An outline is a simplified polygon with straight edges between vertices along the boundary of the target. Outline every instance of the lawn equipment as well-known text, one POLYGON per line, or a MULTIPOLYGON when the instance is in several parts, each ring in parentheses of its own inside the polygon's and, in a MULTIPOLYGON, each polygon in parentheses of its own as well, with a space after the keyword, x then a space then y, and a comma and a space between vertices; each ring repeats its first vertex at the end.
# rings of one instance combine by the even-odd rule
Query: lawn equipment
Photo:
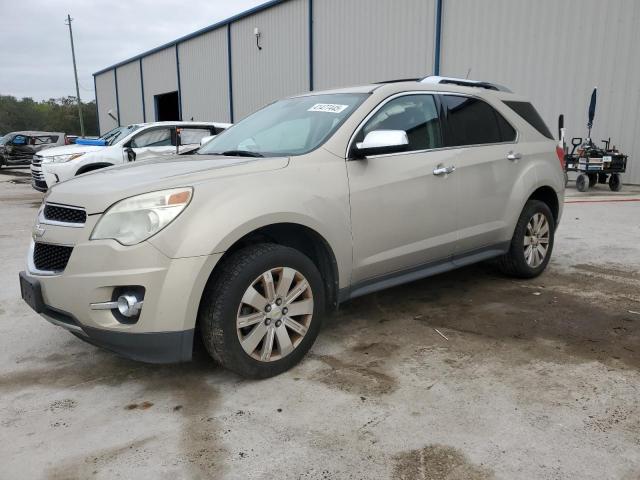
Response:
POLYGON ((560 136, 565 156, 564 162, 565 176, 565 185, 568 181, 567 172, 579 172, 576 182, 577 191, 584 192, 598 183, 603 184, 608 183, 611 190, 616 192, 622 190, 622 184, 620 175, 626 171, 628 156, 619 152, 615 145, 611 148, 611 139, 602 140, 603 147, 597 146, 591 139, 591 131, 595 114, 597 91, 595 87, 591 96, 588 113, 588 135, 586 139, 575 137, 571 140, 572 148, 570 154, 564 138, 564 119, 561 114, 559 121, 560 136))

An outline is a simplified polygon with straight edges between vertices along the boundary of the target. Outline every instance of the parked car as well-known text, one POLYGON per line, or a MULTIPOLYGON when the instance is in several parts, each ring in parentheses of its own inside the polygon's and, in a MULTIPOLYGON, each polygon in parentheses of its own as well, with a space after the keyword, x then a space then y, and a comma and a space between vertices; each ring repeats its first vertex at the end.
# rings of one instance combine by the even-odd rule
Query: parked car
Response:
POLYGON ((563 204, 564 179, 555 141, 533 107, 523 98, 488 83, 428 78, 422 81, 406 81, 311 93, 278 101, 251 115, 202 147, 194 156, 154 159, 98 172, 54 186, 46 196, 35 223, 26 271, 19 274, 23 298, 42 316, 87 341, 147 363, 190 360, 195 331, 199 331, 209 354, 225 367, 248 377, 268 377, 289 369, 301 359, 315 341, 324 312, 349 299, 487 259, 495 259, 505 273, 528 279, 540 275, 549 261, 563 204))
POLYGON ((78 175, 106 167, 142 159, 176 153, 177 131, 180 130, 180 144, 179 151, 184 153, 198 148, 202 139, 216 135, 228 127, 228 123, 198 122, 154 122, 117 127, 96 140, 92 139, 77 139, 73 145, 44 150, 33 157, 31 164, 32 185, 36 190, 45 191, 53 185, 78 175))
POLYGON ((8 166, 29 164, 34 154, 44 149, 54 147, 65 144, 65 133, 56 132, 23 131, 7 133, 0 143, 0 167, 4 165, 8 166))

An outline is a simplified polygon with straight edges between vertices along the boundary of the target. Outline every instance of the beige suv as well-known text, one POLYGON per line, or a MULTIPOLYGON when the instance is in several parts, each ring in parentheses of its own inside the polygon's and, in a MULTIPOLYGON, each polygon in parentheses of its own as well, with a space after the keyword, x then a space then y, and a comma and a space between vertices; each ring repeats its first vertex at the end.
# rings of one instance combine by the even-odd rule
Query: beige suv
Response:
POLYGON ((494 257, 507 274, 528 278, 540 274, 548 263, 562 209, 564 181, 554 139, 530 103, 500 87, 486 83, 429 77, 421 81, 404 81, 311 93, 275 102, 228 129, 191 156, 148 160, 105 169, 56 185, 46 195, 36 221, 26 271, 20 274, 22 297, 43 317, 89 342, 134 359, 151 362, 189 361, 197 331, 210 354, 223 366, 248 377, 269 377, 293 367, 308 351, 318 334, 323 313, 355 297, 494 257))

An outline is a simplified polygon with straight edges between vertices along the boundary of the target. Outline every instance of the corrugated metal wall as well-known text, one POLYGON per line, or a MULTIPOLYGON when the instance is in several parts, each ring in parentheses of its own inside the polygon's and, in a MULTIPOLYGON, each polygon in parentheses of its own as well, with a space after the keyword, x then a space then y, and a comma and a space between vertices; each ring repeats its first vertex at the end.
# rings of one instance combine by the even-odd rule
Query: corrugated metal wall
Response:
MULTIPOLYGON (((592 137, 596 140, 608 136, 633 158, 624 182, 640 184, 640 51, 640 0, 443 0, 441 64, 441 74, 493 81, 504 84, 531 99, 554 132, 559 113, 564 113, 569 136, 585 136, 587 102, 592 88, 599 86, 598 108, 592 137)), ((434 51, 435 0, 314 0, 313 5, 313 82, 315 90, 382 80, 427 75, 433 71, 434 51)), ((308 90, 310 85, 309 18, 309 0, 290 0, 231 22, 230 27, 231 39, 234 121, 238 120, 273 100, 308 90), (254 27, 260 28, 262 51, 256 47, 254 27)), ((230 119, 228 75, 227 26, 223 25, 216 30, 179 42, 183 119, 226 120, 230 119)), ((178 90, 174 46, 142 58, 147 122, 155 119, 154 95, 178 90)), ((110 109, 116 112, 113 71, 96 75, 100 123, 103 132, 116 124, 106 113, 110 109)), ((136 87, 118 78, 122 122, 141 118, 134 111, 140 107, 133 93, 136 87)), ((118 67, 119 77, 124 76, 129 66, 118 67)))
POLYGON ((103 134, 117 126, 117 121, 110 117, 107 113, 111 110, 117 118, 117 108, 114 70, 95 76, 96 94, 96 99, 99 111, 98 116, 100 130, 100 134, 103 134))
POLYGON ((444 0, 441 74, 465 77, 471 68, 471 77, 501 83, 530 98, 555 133, 558 115, 564 113, 569 136, 586 136, 588 98, 594 86, 598 86, 599 97, 592 138, 597 141, 610 135, 614 143, 633 157, 623 182, 640 184, 640 38, 640 3, 636 0, 482 0, 444 0))
POLYGON ((179 53, 183 119, 187 120, 230 121, 229 104, 227 37, 225 28, 221 28, 189 40, 178 45, 179 53))
POLYGON ((120 125, 126 125, 133 123, 143 122, 141 88, 139 61, 135 61, 117 68, 118 97, 120 112, 120 125))
POLYGON ((231 41, 232 65, 234 120, 237 121, 273 100, 309 90, 308 0, 291 0, 231 24, 231 41), (254 31, 255 26, 259 28, 261 35, 260 43, 263 50, 257 49, 254 31))
POLYGON ((433 70, 434 34, 434 0, 318 0, 313 3, 314 35, 314 88, 321 89, 401 78, 415 78, 429 75, 433 70))
POLYGON ((146 117, 146 121, 155 121, 156 116, 154 98, 155 95, 166 93, 178 90, 176 60, 175 48, 171 47, 148 56, 142 59, 145 101, 146 117))

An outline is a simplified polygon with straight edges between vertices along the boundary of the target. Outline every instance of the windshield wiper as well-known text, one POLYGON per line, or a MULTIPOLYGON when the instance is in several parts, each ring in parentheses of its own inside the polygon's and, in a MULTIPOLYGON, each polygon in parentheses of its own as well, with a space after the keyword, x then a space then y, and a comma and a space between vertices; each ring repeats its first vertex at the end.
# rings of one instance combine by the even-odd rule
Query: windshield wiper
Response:
POLYGON ((223 152, 219 155, 228 156, 253 157, 264 157, 264 155, 260 153, 251 151, 243 150, 229 150, 224 152, 223 152))

